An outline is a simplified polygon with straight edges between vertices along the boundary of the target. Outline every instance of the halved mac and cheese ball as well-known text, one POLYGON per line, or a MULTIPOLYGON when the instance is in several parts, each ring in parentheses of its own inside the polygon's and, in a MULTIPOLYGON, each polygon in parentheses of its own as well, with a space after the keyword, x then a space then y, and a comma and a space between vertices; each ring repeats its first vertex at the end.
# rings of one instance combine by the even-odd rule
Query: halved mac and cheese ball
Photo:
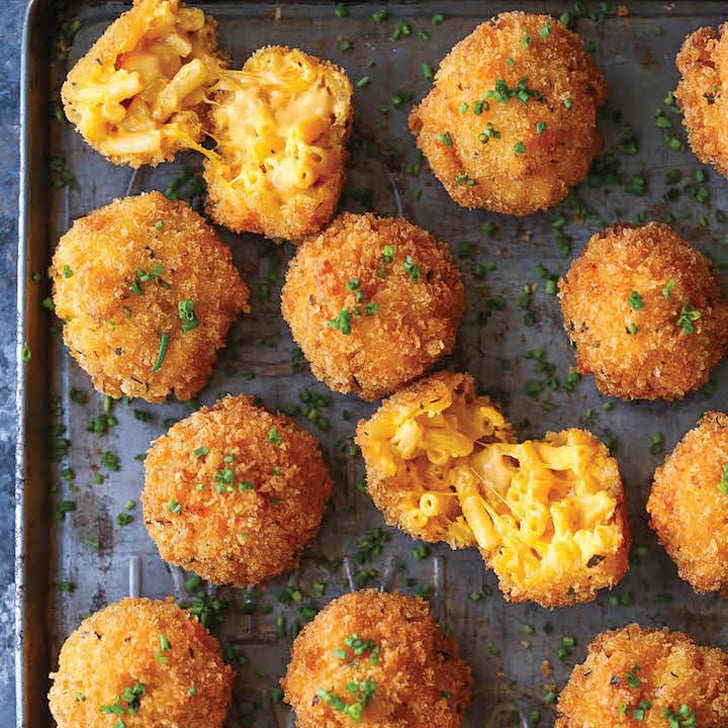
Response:
POLYGON ((452 548, 478 546, 487 567, 495 570, 505 597, 512 601, 533 600, 550 607, 594 600, 599 589, 615 585, 627 571, 630 540, 624 492, 617 462, 592 434, 574 428, 542 439, 516 443, 510 424, 487 397, 475 397, 471 376, 443 371, 390 397, 370 419, 359 422, 356 439, 366 464, 368 490, 388 522, 425 541, 446 541, 452 548))
POLYGON ((230 701, 234 677, 233 670, 223 662, 220 645, 191 614, 170 601, 126 598, 91 615, 68 637, 60 652, 58 670, 49 677, 54 681, 49 693, 50 709, 58 728, 143 728, 170 726, 177 728, 222 728, 230 701))
POLYGON ((728 415, 718 412, 707 412, 701 419, 697 426, 687 433, 656 471, 647 509, 651 516, 650 526, 655 530, 661 542, 677 566, 680 576, 691 584, 697 592, 722 591, 728 598, 728 415))
POLYGON ((686 38, 676 60, 676 64, 681 76, 674 96, 683 115, 683 121, 692 151, 700 161, 714 166, 724 176, 728 177, 728 152, 723 141, 728 133, 728 95, 726 91, 728 84, 728 24, 724 23, 716 31, 710 27, 700 28, 686 38))
POLYGON ((90 145, 114 163, 136 167, 171 160, 179 149, 197 148, 204 135, 205 99, 209 86, 216 81, 224 62, 217 49, 216 21, 198 8, 188 8, 179 0, 134 0, 134 6, 114 22, 69 73, 61 91, 66 115, 90 145))
POLYGON ((517 602, 531 600, 549 608, 594 600, 599 589, 615 586, 626 572, 631 538, 626 512, 626 499, 617 463, 605 446, 589 433, 577 428, 558 433, 548 433, 543 440, 531 440, 516 444, 492 443, 480 447, 455 474, 454 483, 465 521, 471 529, 486 565, 497 573, 500 587, 507 599, 517 602))
POLYGON ((271 414, 244 396, 228 396, 180 421, 152 444, 145 460, 145 485, 141 497, 147 529, 165 561, 181 566, 216 584, 232 583, 238 586, 262 583, 296 566, 302 550, 318 531, 332 486, 330 477, 315 438, 286 416, 271 414))
POLYGON ((409 124, 435 175, 455 202, 467 208, 483 208, 506 214, 525 215, 548 208, 562 200, 572 186, 584 179, 592 161, 602 148, 602 141, 596 129, 597 110, 607 98, 607 84, 577 35, 550 16, 508 11, 481 25, 451 50, 441 63, 432 90, 411 112, 409 124))
POLYGON ((241 72, 226 71, 216 87, 211 114, 211 135, 217 142, 215 153, 206 158, 204 176, 208 188, 207 209, 214 221, 236 232, 262 233, 268 238, 297 240, 320 230, 334 214, 345 178, 346 143, 350 133, 353 113, 351 84, 341 68, 296 49, 274 46, 258 50, 244 65, 241 72))
POLYGON ((580 374, 593 374, 597 388, 605 394, 626 399, 675 400, 704 384, 728 347, 728 301, 719 273, 710 260, 683 240, 665 223, 651 223, 639 228, 627 223, 618 223, 593 236, 558 286, 565 329, 576 349, 576 361, 580 374))
POLYGON ((646 627, 633 623, 623 628, 599 634, 590 645, 586 660, 574 668, 568 683, 558 698, 556 728, 724 728, 728 723, 728 654, 717 648, 697 645, 691 636, 682 632, 646 627))
POLYGON ((344 213, 336 218, 320 235, 307 239, 298 249, 289 267, 282 293, 282 312, 314 375, 336 392, 356 392, 362 399, 373 400, 391 393, 425 372, 440 358, 452 351, 459 322, 465 308, 464 288, 447 244, 438 241, 429 233, 403 219, 344 213))
POLYGON ((349 728, 353 724, 378 728, 460 728, 470 699, 471 671, 460 656, 457 643, 445 636, 430 613, 428 602, 415 597, 365 590, 340 596, 322 610, 301 632, 294 641, 286 676, 281 681, 286 700, 294 709, 298 728, 349 728))
POLYGON ((172 392, 180 401, 192 398, 206 385, 218 351, 230 326, 240 313, 248 310, 249 291, 232 262, 232 254, 209 225, 184 202, 171 202, 158 192, 120 199, 77 220, 57 245, 50 271, 56 313, 64 322, 64 339, 72 355, 90 375, 96 390, 115 398, 126 395, 160 403, 172 392))
POLYGON ((476 542, 471 529, 464 517, 455 484, 459 468, 483 445, 493 442, 515 442, 513 431, 498 407, 486 396, 476 396, 473 379, 468 373, 440 372, 414 384, 386 400, 372 417, 359 423, 356 438, 366 464, 368 491, 389 524, 397 526, 414 538, 432 542, 445 541, 453 548, 473 546, 476 542))

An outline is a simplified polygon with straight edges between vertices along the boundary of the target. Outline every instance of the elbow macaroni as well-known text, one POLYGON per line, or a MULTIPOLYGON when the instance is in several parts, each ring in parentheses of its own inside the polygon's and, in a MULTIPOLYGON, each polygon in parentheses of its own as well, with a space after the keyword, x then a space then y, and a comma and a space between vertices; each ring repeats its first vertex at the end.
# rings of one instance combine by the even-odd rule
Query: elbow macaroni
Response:
POLYGON ((444 540, 455 548, 477 544, 487 565, 495 570, 508 597, 517 601, 532 599, 549 606, 592 599, 599 588, 615 584, 626 569, 630 533, 624 515, 624 495, 618 467, 604 445, 588 432, 573 429, 541 439, 515 443, 509 424, 487 398, 475 396, 470 377, 442 372, 387 401, 372 419, 359 425, 357 438, 366 462, 369 491, 389 522, 394 522, 414 537, 430 541, 444 540))
POLYGON ((225 71, 215 89, 215 104, 211 113, 212 135, 217 141, 216 155, 205 162, 205 176, 209 191, 209 213, 219 222, 237 231, 263 232, 269 237, 299 237, 303 234, 317 231, 333 213, 341 188, 351 116, 351 85, 342 70, 299 51, 280 47, 270 47, 258 51, 246 63, 242 71, 225 71))
POLYGON ((203 137, 202 121, 205 111, 202 105, 207 87, 218 79, 223 64, 216 53, 216 33, 214 21, 197 8, 187 8, 178 0, 136 0, 132 9, 118 18, 70 72, 61 92, 67 116, 75 124, 88 143, 115 163, 132 165, 155 164, 173 158, 176 151, 183 148, 199 148, 198 143, 203 137))

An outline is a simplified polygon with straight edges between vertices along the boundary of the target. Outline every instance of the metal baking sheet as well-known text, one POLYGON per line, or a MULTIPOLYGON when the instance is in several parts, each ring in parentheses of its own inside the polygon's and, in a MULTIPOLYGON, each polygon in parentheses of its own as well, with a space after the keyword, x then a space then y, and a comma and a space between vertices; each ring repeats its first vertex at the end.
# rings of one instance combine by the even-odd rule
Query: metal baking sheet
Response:
MULTIPOLYGON (((414 541, 385 525, 360 486, 364 466, 350 443, 357 420, 375 407, 331 392, 309 374, 279 313, 279 290, 292 247, 277 247, 255 236, 223 234, 252 290, 253 311, 234 326, 209 384, 194 404, 114 403, 110 413, 117 422, 102 435, 87 431, 96 416, 104 414, 104 401, 62 347, 58 322, 41 305, 49 290, 45 273, 56 241, 75 219, 129 191, 162 190, 186 168, 200 165, 194 154, 139 173, 107 163, 70 128, 47 113, 65 73, 128 3, 70 3, 67 17, 81 22, 66 59, 57 61, 57 2, 34 0, 25 23, 22 108, 23 144, 18 277, 18 354, 25 343, 33 354, 26 364, 18 357, 17 600, 18 727, 50 725, 45 695, 60 645, 86 614, 137 590, 146 596, 186 598, 184 576, 162 564, 142 522, 139 501, 143 467, 137 458, 169 423, 224 392, 255 394, 271 410, 308 399, 330 425, 325 432, 301 412, 295 418, 319 437, 336 485, 321 531, 298 570, 275 580, 262 590, 220 589, 217 594, 230 602, 220 634, 239 671, 229 725, 290 726, 290 713, 271 692, 285 668, 292 634, 315 610, 343 591, 361 583, 428 595, 444 629, 457 639, 475 677, 474 698, 465 727, 514 724, 552 725, 549 693, 559 689, 597 631, 636 620, 691 631, 700 642, 728 648, 728 605, 717 595, 699 597, 682 581, 647 526, 644 508, 654 467, 706 409, 727 407, 728 367, 720 365, 710 386, 680 402, 628 404, 600 396, 589 377, 565 388, 572 361, 555 296, 548 295, 536 266, 561 275, 592 233, 613 221, 675 218, 674 226, 686 238, 724 264, 728 182, 684 152, 670 151, 654 121, 657 109, 665 113, 677 137, 681 136, 679 119, 662 102, 677 81, 674 58, 686 33, 726 19, 725 3, 630 2, 626 18, 611 3, 605 23, 583 18, 577 26, 610 82, 610 101, 599 119, 607 150, 619 160, 622 185, 579 186, 568 201, 546 213, 519 219, 463 209, 452 203, 420 158, 406 124, 410 102, 421 98, 429 86, 422 63, 434 69, 453 44, 493 14, 513 8, 507 2, 390 2, 381 24, 371 19, 382 3, 349 4, 347 17, 338 17, 333 3, 197 2, 219 20, 220 42, 237 67, 260 45, 291 45, 345 66, 354 84, 367 75, 371 82, 356 89, 349 177, 340 209, 404 216, 452 244, 466 285, 468 304, 454 354, 441 365, 473 373, 479 387, 499 401, 522 437, 583 425, 614 446, 625 480, 635 541, 631 571, 617 588, 587 605, 550 611, 532 604, 506 604, 475 550, 453 552, 441 544, 413 553, 414 541), (694 173, 706 169, 710 198, 706 205, 694 199, 694 173), (132 523, 121 528, 114 520, 129 499, 137 503, 132 523), (681 170, 680 197, 667 193, 666 171, 681 170), (646 181, 644 196, 624 192, 628 182, 641 175, 646 181), (56 188, 61 160, 76 184, 56 188), (553 384, 535 397, 524 390, 530 380, 553 384), (102 466, 103 452, 119 456, 118 471, 102 466)), ((557 14, 574 9, 568 3, 523 2, 521 9, 557 14)))

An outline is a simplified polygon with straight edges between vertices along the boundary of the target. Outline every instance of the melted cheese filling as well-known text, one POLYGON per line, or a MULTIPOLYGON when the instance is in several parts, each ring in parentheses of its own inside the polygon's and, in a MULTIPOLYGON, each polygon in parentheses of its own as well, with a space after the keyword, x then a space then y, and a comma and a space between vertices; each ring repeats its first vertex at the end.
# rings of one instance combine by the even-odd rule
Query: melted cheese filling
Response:
POLYGON ((573 429, 547 440, 510 444, 498 431, 506 422, 494 407, 476 402, 468 404, 461 400, 442 410, 425 412, 396 423, 395 435, 389 440, 390 453, 382 452, 391 474, 398 472, 418 497, 411 502, 412 510, 404 519, 420 529, 429 519, 443 517, 452 522, 451 536, 458 542, 473 538, 500 575, 508 574, 518 582, 560 573, 564 564, 591 565, 618 551, 623 542, 622 529, 615 516, 618 506, 617 494, 608 490, 619 478, 616 463, 607 457, 605 448, 589 434, 573 429))
POLYGON ((492 559, 493 568, 499 573, 522 583, 525 579, 542 578, 562 572, 564 564, 589 565, 617 552, 623 543, 622 529, 614 516, 618 506, 617 496, 605 489, 617 476, 616 467, 596 447, 602 448, 585 433, 574 430, 565 432, 565 442, 529 441, 518 444, 494 444, 486 446, 471 458, 466 466, 458 469, 456 487, 466 521, 472 530, 479 547, 492 559))
POLYGON ((193 137, 199 131, 200 121, 195 108, 205 100, 206 87, 216 79, 220 70, 220 61, 210 50, 214 40, 214 27, 206 21, 203 11, 195 8, 177 8, 177 2, 163 2, 152 18, 143 19, 149 27, 133 50, 119 55, 114 65, 98 65, 94 74, 82 84, 74 87, 69 99, 80 116, 79 129, 88 140, 108 155, 157 154, 177 145, 196 147, 193 137))
POLYGON ((394 423, 394 434, 380 454, 385 471, 407 481, 411 489, 411 509, 403 518, 415 532, 419 530, 432 518, 447 524, 447 541, 456 546, 472 545, 473 535, 464 517, 456 485, 458 464, 466 461, 481 444, 510 439, 510 429, 501 412, 484 397, 479 397, 468 403, 462 393, 453 393, 452 399, 442 399, 414 417, 405 417, 394 423))
POLYGON ((237 191, 259 197, 268 195, 283 203, 290 201, 295 195, 313 188, 320 182, 338 173, 342 164, 344 129, 350 95, 339 72, 313 61, 299 51, 271 49, 254 57, 240 72, 226 71, 216 89, 228 92, 213 113, 219 153, 226 167, 224 177, 237 191))

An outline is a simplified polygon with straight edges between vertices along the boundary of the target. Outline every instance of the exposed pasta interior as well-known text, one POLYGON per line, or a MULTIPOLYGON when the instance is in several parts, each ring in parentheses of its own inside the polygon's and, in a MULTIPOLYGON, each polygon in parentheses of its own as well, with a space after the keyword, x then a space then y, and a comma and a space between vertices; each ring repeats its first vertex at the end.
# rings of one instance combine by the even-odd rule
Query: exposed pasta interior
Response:
POLYGON ((441 372, 408 391, 389 399, 380 411, 360 429, 357 439, 367 463, 369 489, 377 505, 384 510, 386 517, 414 536, 429 541, 445 541, 455 548, 475 545, 473 535, 463 516, 456 488, 457 467, 466 461, 481 444, 514 441, 513 430, 498 408, 485 396, 476 396, 472 378, 468 375, 441 372), (370 465, 377 469, 374 478, 370 472, 370 465))
POLYGON ((176 151, 183 148, 199 148, 198 143, 203 137, 203 120, 207 90, 219 77, 223 62, 217 51, 216 22, 199 8, 187 8, 180 0, 136 0, 132 9, 118 18, 70 72, 61 92, 67 116, 77 127, 88 143, 115 163, 135 166, 153 164, 172 159, 176 151))
POLYGON ((513 601, 534 600, 547 607, 592 600, 600 588, 615 585, 626 571, 630 540, 623 487, 617 463, 601 442, 588 432, 573 428, 544 438, 516 443, 511 427, 489 398, 475 395, 471 376, 442 371, 389 398, 369 420, 360 422, 356 436, 366 462, 368 490, 388 522, 398 526, 414 537, 429 541, 446 541, 453 548, 477 545, 488 567, 493 568, 507 597, 513 601))
POLYGON ((495 570, 512 599, 537 598, 540 602, 548 601, 548 594, 562 587, 578 598, 579 592, 610 585, 602 581, 613 569, 613 561, 624 554, 626 541, 621 480, 617 464, 604 445, 588 432, 572 429, 556 434, 550 433, 542 441, 527 441, 517 444, 491 444, 482 448, 457 470, 455 484, 463 513, 487 564, 495 570))
POLYGON ((256 52, 245 64, 242 71, 226 71, 215 88, 211 133, 217 144, 217 157, 206 161, 205 174, 210 190, 210 212, 215 219, 233 229, 264 233, 268 236, 296 238, 319 229, 333 214, 343 181, 345 146, 351 123, 351 86, 342 69, 295 49, 268 47, 256 52))

